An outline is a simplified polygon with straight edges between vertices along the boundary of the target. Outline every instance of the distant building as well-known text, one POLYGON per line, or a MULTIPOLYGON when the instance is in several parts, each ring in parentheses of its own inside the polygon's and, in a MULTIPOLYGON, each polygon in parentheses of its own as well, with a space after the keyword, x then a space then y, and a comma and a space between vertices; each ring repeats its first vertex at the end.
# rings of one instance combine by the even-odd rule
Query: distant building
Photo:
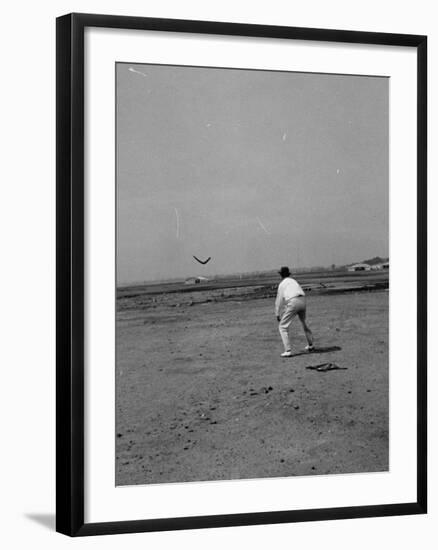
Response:
POLYGON ((369 271, 371 270, 371 266, 369 264, 363 263, 357 263, 359 264, 354 264, 348 267, 348 271, 350 272, 365 271, 369 271))
POLYGON ((381 262, 383 263, 376 264, 371 266, 371 269, 374 270, 388 270, 389 268, 389 262, 381 262))
POLYGON ((198 277, 192 277, 185 280, 185 284, 198 284, 203 283, 208 281, 209 280, 205 277, 200 276, 198 277))

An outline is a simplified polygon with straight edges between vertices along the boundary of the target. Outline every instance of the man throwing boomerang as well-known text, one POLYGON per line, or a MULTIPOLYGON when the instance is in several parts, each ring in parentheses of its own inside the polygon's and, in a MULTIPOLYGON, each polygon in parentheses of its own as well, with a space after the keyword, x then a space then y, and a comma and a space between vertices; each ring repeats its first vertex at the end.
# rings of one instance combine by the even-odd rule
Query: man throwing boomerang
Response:
POLYGON ((284 347, 284 352, 280 355, 283 357, 291 357, 292 353, 289 335, 290 327, 295 316, 297 316, 301 322, 308 344, 304 350, 310 352, 314 350, 312 333, 306 322, 306 298, 303 290, 297 281, 292 278, 288 267, 281 267, 279 273, 282 277, 282 281, 279 285, 275 305, 275 312, 279 326, 279 331, 284 347))

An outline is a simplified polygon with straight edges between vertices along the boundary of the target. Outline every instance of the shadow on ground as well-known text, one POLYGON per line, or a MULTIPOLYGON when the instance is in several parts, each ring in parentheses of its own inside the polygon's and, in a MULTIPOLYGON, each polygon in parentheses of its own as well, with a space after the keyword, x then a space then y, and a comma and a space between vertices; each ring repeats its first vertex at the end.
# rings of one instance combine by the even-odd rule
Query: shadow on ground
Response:
POLYGON ((35 522, 52 531, 55 531, 56 525, 55 518, 55 514, 46 514, 30 513, 25 515, 25 517, 35 522))
POLYGON ((295 353, 291 355, 291 358, 303 355, 311 355, 316 354, 327 353, 336 351, 340 351, 343 349, 339 346, 327 346, 325 347, 315 347, 313 351, 309 352, 310 351, 303 351, 295 353))

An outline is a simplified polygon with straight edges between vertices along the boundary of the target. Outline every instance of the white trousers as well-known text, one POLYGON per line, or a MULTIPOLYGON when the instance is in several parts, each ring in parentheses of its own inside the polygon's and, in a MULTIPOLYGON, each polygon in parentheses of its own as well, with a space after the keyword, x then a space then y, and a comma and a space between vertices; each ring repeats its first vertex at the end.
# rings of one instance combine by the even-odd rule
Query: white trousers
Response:
POLYGON ((306 301, 304 296, 302 296, 293 298, 287 302, 280 319, 279 328, 280 335, 282 340, 285 352, 291 352, 291 346, 289 334, 291 325, 294 317, 298 315, 301 321, 305 323, 306 309, 306 301))

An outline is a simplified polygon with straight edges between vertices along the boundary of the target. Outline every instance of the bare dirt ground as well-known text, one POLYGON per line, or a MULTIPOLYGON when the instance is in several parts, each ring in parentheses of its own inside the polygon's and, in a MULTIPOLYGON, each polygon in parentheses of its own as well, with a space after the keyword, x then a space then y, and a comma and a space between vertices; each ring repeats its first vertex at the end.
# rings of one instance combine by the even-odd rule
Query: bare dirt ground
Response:
POLYGON ((388 293, 383 290, 342 294, 308 296, 308 321, 314 333, 317 353, 301 354, 306 343, 298 320, 293 329, 293 344, 297 354, 289 359, 280 358, 282 347, 273 310, 273 297, 261 297, 254 288, 244 294, 233 289, 154 295, 118 299, 116 389, 116 485, 210 480, 385 471, 388 467, 388 293), (305 368, 330 361, 345 369, 323 372, 305 368), (335 345, 342 349, 330 351, 335 345))

